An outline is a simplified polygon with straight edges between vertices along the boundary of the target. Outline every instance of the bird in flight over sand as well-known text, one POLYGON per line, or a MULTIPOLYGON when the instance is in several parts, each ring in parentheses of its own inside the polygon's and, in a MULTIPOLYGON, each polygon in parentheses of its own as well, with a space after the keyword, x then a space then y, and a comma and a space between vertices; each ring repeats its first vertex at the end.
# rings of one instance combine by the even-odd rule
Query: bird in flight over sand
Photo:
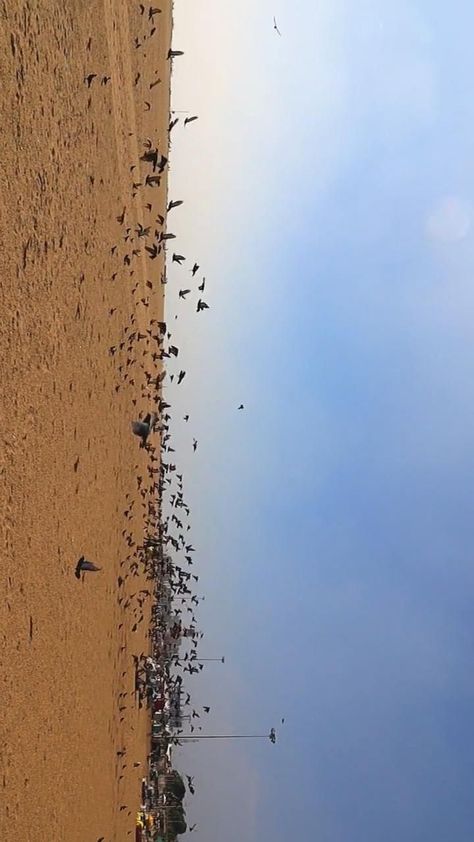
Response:
POLYGON ((85 573, 86 571, 93 572, 97 572, 102 569, 93 563, 85 559, 85 557, 81 556, 76 565, 75 572, 76 579, 80 579, 81 573, 85 573))
POLYGON ((97 77, 97 74, 93 73, 90 74, 84 78, 85 83, 86 83, 88 88, 90 88, 91 85, 93 80, 97 77))
POLYGON ((275 16, 273 18, 273 26, 274 30, 278 33, 279 36, 281 36, 281 31, 279 30, 275 16))
POLYGON ((151 260, 156 259, 159 253, 159 249, 157 245, 153 244, 154 245, 150 247, 145 245, 145 249, 149 255, 151 260))
POLYGON ((136 421, 132 422, 132 432, 137 436, 141 438, 141 447, 145 447, 148 437, 152 431, 155 421, 155 416, 153 418, 149 412, 142 421, 136 421))

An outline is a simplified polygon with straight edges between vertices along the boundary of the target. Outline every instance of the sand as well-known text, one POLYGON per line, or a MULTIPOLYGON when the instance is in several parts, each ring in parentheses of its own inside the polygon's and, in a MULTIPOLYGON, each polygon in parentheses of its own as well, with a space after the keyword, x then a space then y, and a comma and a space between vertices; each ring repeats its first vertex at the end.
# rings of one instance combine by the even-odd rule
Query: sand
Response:
MULTIPOLYGON (((141 324, 164 313, 159 277, 164 263, 139 257, 127 268, 122 259, 131 250, 115 217, 126 207, 129 226, 151 218, 143 203, 153 200, 153 215, 165 212, 166 178, 160 188, 139 188, 133 200, 131 184, 150 168, 139 162, 143 137, 150 136, 166 154, 169 110, 169 62, 165 61, 171 38, 171 3, 160 0, 161 13, 155 17, 156 33, 142 43, 152 27, 135 2, 112 0, 0 0, 0 133, 2 176, 0 199, 0 304, 1 427, 0 468, 1 589, 0 614, 0 839, 75 842, 133 839, 143 771, 132 763, 146 760, 149 716, 126 698, 127 710, 120 712, 117 694, 134 690, 133 654, 148 650, 147 623, 132 633, 133 616, 118 605, 120 563, 129 552, 123 536, 125 506, 135 498, 131 528, 136 540, 143 536, 143 519, 135 479, 146 463, 129 426, 135 413, 147 408, 136 384, 116 389, 123 352, 110 356, 133 312, 141 324), (75 561, 83 553, 104 569, 80 582, 73 576, 75 561), (125 770, 115 752, 127 746, 125 770), (89 90, 83 77, 97 72, 89 90), (150 91, 149 83, 158 77, 163 80, 150 91), (153 291, 145 286, 146 278, 153 281, 153 291), (149 308, 138 301, 146 295, 149 308)), ((136 579, 121 592, 136 590, 141 580, 136 579)))

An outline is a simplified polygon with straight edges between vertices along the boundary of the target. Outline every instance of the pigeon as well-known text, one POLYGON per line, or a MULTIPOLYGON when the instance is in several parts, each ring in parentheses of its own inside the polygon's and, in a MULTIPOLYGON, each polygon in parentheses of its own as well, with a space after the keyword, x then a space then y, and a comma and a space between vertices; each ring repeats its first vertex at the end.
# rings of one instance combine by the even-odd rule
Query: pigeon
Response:
POLYGON ((198 286, 198 290, 202 292, 203 292, 205 288, 205 284, 206 278, 204 277, 201 284, 198 286))
POLYGON ((145 447, 148 437, 152 431, 156 418, 149 413, 148 413, 142 421, 133 421, 131 425, 132 427, 132 432, 137 436, 141 438, 141 447, 145 447))
POLYGON ((194 277, 199 269, 199 265, 196 263, 195 263, 192 268, 191 273, 192 273, 192 277, 194 277))
POLYGON ((75 572, 76 579, 80 579, 82 573, 87 571, 90 572, 96 572, 102 569, 93 563, 85 559, 85 557, 81 556, 76 565, 75 572))
POLYGON ((148 253, 150 257, 150 259, 155 260, 158 255, 161 247, 159 248, 156 244, 152 244, 154 245, 150 247, 145 245, 145 249, 148 253))
POLYGON ((167 209, 168 213, 171 209, 181 206, 183 204, 183 200, 173 200, 169 202, 167 209))
POLYGON ((172 262, 177 262, 180 266, 182 262, 186 259, 185 256, 174 253, 173 252, 172 258, 172 262))
POLYGON ((182 289, 184 290, 179 290, 179 298, 185 299, 187 294, 188 294, 192 291, 189 289, 182 289))
POLYGON ((198 115, 196 115, 194 116, 185 118, 184 123, 185 126, 190 123, 198 119, 198 115))
POLYGON ((152 186, 152 187, 161 185, 160 184, 160 177, 158 176, 151 176, 148 174, 145 179, 145 182, 147 186, 152 186))
POLYGON ((184 55, 184 51, 176 50, 169 49, 167 56, 167 60, 184 55))
POLYGON ((200 299, 199 299, 197 303, 197 308, 196 312, 199 312, 206 309, 209 309, 209 305, 200 299))

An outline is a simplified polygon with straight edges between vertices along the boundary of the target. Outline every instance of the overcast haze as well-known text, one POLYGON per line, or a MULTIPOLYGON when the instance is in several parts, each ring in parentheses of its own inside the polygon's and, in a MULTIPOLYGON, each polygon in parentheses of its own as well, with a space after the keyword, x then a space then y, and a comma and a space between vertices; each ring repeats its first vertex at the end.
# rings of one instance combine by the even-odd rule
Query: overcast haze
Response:
POLYGON ((474 149, 472 33, 474 14, 468 2, 297 2, 176 0, 174 46, 186 54, 174 62, 172 107, 200 117, 185 129, 181 121, 172 133, 170 197, 186 203, 169 214, 168 229, 177 233, 176 250, 188 257, 184 267, 170 266, 166 316, 175 333, 187 375, 180 388, 171 387, 178 463, 184 471, 204 601, 200 610, 203 656, 226 656, 226 665, 212 664, 189 687, 199 703, 212 705, 206 728, 211 733, 278 732, 278 744, 243 742, 191 745, 177 754, 179 770, 196 774, 197 796, 186 805, 189 823, 198 822, 195 840, 281 841, 305 835, 321 842, 470 842, 474 825, 472 704, 473 592, 474 266, 474 149), (190 286, 192 262, 201 264, 192 290, 205 274, 208 311, 195 314, 197 295, 178 302, 178 289, 190 286), (271 29, 274 13, 283 37, 271 29), (178 420, 189 411, 190 424, 178 420))

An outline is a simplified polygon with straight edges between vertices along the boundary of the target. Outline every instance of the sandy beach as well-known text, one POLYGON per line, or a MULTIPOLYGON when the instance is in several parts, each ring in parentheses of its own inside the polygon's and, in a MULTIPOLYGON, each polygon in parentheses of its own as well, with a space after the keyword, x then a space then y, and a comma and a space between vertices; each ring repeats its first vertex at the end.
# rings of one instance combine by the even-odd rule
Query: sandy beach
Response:
POLYGON ((126 222, 132 230, 166 211, 166 175, 146 192, 133 187, 149 169, 139 160, 147 136, 166 154, 168 143, 170 64, 166 59, 171 40, 171 4, 163 0, 153 21, 127 0, 5 0, 0 5, 0 137, 2 153, 1 236, 0 254, 1 486, 0 716, 0 839, 72 842, 133 839, 142 770, 132 764, 145 761, 150 716, 133 703, 134 667, 132 655, 148 651, 147 616, 134 633, 134 615, 124 609, 123 597, 143 586, 140 576, 119 586, 120 565, 129 553, 123 522, 135 542, 142 539, 145 499, 137 492, 136 473, 145 470, 145 457, 129 429, 133 414, 148 409, 139 387, 144 374, 137 367, 134 383, 118 383, 117 367, 126 363, 126 351, 118 347, 132 315, 139 326, 163 315, 163 251, 153 262, 132 253, 117 217, 126 209, 126 222), (82 582, 74 578, 74 565, 82 553, 103 568, 82 582), (126 768, 116 753, 127 745, 126 768), (127 694, 120 710, 117 694, 127 694))

